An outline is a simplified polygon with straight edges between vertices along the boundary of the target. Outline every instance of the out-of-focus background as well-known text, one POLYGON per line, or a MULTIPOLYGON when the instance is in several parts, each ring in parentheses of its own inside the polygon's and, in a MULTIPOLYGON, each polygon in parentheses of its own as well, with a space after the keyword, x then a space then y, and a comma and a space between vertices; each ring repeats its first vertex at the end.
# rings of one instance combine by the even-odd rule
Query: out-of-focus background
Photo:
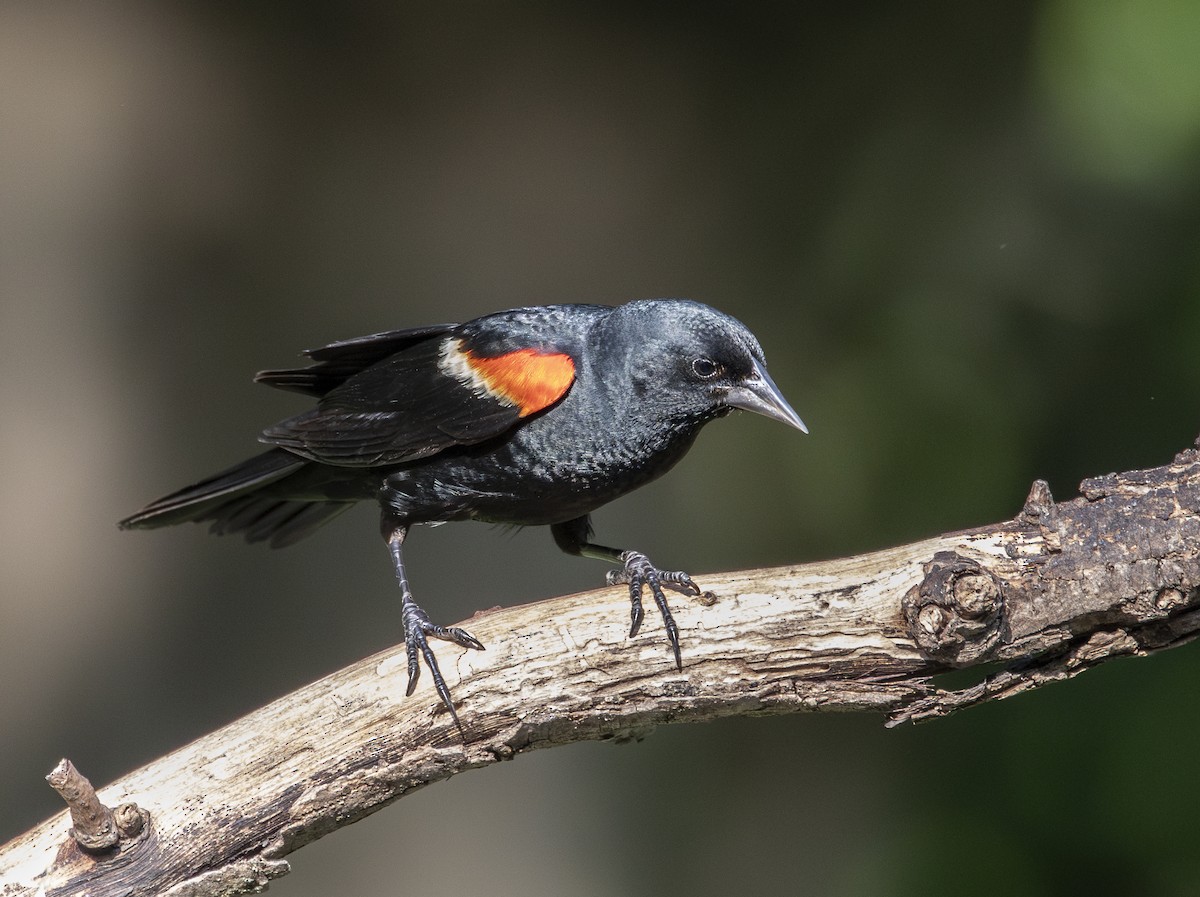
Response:
MULTIPOLYGON (((205 2, 13 3, 0 8, 0 842, 61 808, 41 777, 64 755, 102 784, 286 692, 400 639, 398 600, 372 508, 358 508, 297 549, 277 552, 208 536, 201 527, 120 534, 114 521, 155 497, 253 453, 258 429, 305 406, 302 399, 251 385, 256 369, 291 365, 298 350, 362 333, 470 317, 512 305, 686 295, 742 318, 761 337, 775 378, 813 430, 809 437, 745 415, 713 425, 674 474, 596 516, 600 535, 696 573, 846 555, 1013 516, 1039 476, 1064 500, 1083 476, 1165 463, 1200 432, 1200 5, 1172 0, 893 4, 214 4, 205 2)), ((923 726, 884 730, 881 717, 806 715, 670 727, 631 747, 591 744, 535 754, 429 788, 296 854, 278 894, 694 895, 1194 894, 1200 867, 1192 824, 1200 791, 1189 757, 1200 733, 1200 648, 1109 665, 1078 680, 923 726)), ((414 535, 409 573, 423 603, 440 619, 599 585, 603 566, 559 555, 546 533, 460 525, 414 535)))

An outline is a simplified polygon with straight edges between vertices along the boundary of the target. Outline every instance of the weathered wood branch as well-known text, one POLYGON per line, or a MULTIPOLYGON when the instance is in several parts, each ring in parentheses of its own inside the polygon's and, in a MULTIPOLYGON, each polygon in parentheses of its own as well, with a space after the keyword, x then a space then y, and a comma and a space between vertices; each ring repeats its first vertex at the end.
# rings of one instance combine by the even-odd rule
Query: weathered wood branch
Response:
MULTIPOLYGON (((425 679, 415 695, 406 700, 403 650, 380 653, 285 697, 99 791, 100 804, 125 810, 116 846, 78 843, 66 812, 0 848, 0 895, 207 895, 249 893, 287 871, 286 854, 418 788, 524 751, 587 739, 631 738, 664 723, 805 710, 871 710, 889 713, 891 723, 934 717, 1070 676, 1113 657, 1143 654, 1187 642, 1200 632, 1200 452, 1189 450, 1164 467, 1086 480, 1074 501, 1055 505, 1044 483, 1036 483, 1022 512, 1010 521, 845 560, 703 577, 702 584, 720 597, 714 606, 675 599, 687 665, 678 672, 654 627, 631 641, 625 630, 629 604, 622 588, 606 589, 476 615, 469 627, 489 648, 484 653, 438 648, 470 739, 465 746, 425 679), (931 680, 940 672, 984 663, 993 671, 969 688, 945 692, 931 680)), ((89 790, 76 782, 70 793, 77 829, 108 825, 89 790)))

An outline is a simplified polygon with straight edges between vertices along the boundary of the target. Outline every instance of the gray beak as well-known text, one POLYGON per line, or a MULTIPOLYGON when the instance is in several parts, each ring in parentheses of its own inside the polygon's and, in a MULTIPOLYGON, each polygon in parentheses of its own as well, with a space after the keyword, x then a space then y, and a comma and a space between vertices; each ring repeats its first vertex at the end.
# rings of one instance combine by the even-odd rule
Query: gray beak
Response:
POLYGON ((739 385, 729 389, 724 398, 725 403, 729 406, 753 412, 794 427, 807 434, 808 430, 805 424, 788 403, 763 366, 756 360, 754 364, 754 372, 739 385))

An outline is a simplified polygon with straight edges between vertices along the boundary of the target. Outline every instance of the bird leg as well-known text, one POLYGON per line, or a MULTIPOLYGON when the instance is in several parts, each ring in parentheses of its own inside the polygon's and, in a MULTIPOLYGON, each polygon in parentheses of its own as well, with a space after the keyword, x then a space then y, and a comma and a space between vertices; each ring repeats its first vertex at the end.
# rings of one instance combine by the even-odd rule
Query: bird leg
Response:
POLYGON ((463 629, 456 627, 444 627, 432 623, 424 610, 415 602, 407 580, 402 557, 402 546, 408 531, 408 526, 391 523, 385 516, 382 530, 389 547, 402 597, 402 623, 405 635, 408 678, 406 696, 412 696, 418 681, 420 672, 419 657, 423 659, 430 672, 437 692, 464 740, 466 737, 433 651, 428 644, 428 638, 432 637, 452 642, 462 647, 483 650, 484 645, 463 629))
POLYGON ((592 529, 587 515, 565 522, 551 525, 551 531, 557 545, 567 553, 606 561, 619 567, 605 574, 608 585, 628 584, 631 605, 631 619, 630 638, 636 636, 642 624, 644 615, 642 600, 643 589, 648 586, 663 619, 668 639, 678 669, 682 670, 682 664, 677 625, 671 612, 664 591, 664 587, 692 596, 702 596, 702 591, 687 573, 680 571, 663 571, 656 568, 644 553, 599 545, 590 541, 592 529))

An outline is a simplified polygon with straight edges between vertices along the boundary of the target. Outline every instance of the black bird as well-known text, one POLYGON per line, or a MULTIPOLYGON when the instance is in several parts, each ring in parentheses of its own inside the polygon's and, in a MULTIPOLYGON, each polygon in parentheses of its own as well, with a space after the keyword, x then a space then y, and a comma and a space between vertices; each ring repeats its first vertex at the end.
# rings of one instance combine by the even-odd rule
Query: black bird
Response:
POLYGON ((548 525, 561 550, 615 564, 606 581, 629 585, 632 638, 643 620, 642 590, 648 587, 664 621, 676 664, 682 669, 678 632, 662 588, 699 596, 700 590, 686 573, 659 571, 643 553, 592 543, 589 512, 663 474, 682 458, 703 425, 736 409, 750 410, 808 432, 768 375, 759 341, 737 320, 695 301, 639 300, 621 306, 569 305, 517 308, 466 322, 387 332, 334 343, 305 353, 315 363, 306 368, 260 372, 256 381, 319 398, 316 408, 265 429, 259 440, 274 447, 234 467, 160 499, 120 523, 121 528, 152 528, 188 521, 211 522, 211 530, 281 547, 296 542, 359 500, 376 499, 400 589, 411 696, 419 675, 419 655, 424 657, 442 701, 461 731, 454 705, 427 639, 434 637, 479 650, 483 645, 465 630, 435 625, 412 597, 401 553, 410 526, 470 519, 514 525, 548 525))

